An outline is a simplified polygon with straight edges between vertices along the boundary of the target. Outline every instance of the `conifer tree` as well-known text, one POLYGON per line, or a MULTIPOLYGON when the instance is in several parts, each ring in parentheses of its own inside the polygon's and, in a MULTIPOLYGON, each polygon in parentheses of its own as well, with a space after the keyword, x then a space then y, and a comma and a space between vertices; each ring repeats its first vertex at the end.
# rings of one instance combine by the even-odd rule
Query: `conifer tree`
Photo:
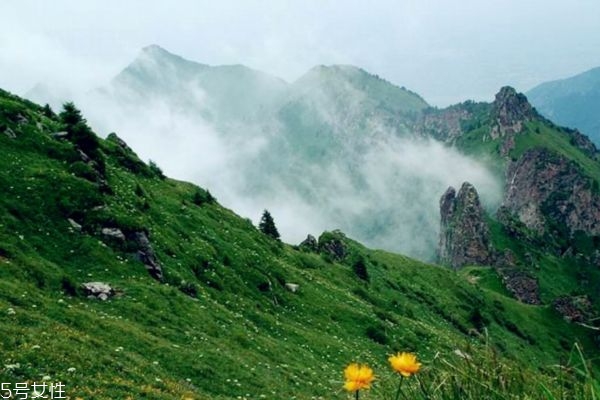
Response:
POLYGON ((273 218, 268 210, 264 210, 261 220, 259 224, 259 230, 265 234, 279 241, 280 239, 280 235, 275 225, 273 218))

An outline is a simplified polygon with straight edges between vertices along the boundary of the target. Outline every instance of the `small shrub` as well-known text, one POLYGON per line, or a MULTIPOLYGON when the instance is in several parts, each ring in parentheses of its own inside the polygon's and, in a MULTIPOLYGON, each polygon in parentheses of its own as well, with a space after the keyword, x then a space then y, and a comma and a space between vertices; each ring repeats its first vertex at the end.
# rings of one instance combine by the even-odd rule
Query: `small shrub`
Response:
POLYGON ((161 179, 165 179, 166 178, 162 170, 153 160, 149 160, 149 162, 148 166, 153 175, 161 179))
POLYGON ((365 332, 367 337, 377 343, 382 345, 386 345, 389 343, 389 339, 386 334, 384 325, 375 325, 367 327, 366 332, 365 332))
POLYGON ((192 202, 196 205, 200 206, 206 204, 214 203, 215 199, 208 190, 206 191, 197 190, 194 194, 193 197, 192 202))
POLYGON ((369 282, 369 277, 364 257, 360 256, 359 256, 357 260, 353 263, 353 267, 352 267, 355 274, 358 278, 367 282, 369 282))
POLYGON ((61 284, 61 288, 64 294, 65 294, 72 297, 76 297, 78 294, 78 289, 76 284, 71 278, 67 276, 62 276, 60 284, 61 284))
POLYGON ((198 289, 196 285, 190 282, 182 281, 179 286, 179 290, 184 293, 191 297, 196 298, 198 297, 198 289))

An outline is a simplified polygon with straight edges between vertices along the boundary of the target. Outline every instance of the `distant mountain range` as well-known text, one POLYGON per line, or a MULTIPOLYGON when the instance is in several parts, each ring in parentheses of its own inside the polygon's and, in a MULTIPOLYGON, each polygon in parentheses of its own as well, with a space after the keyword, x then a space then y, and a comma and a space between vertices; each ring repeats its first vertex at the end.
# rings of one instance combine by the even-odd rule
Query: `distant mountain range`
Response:
POLYGON ((468 180, 477 185, 487 206, 499 204, 500 184, 483 165, 435 142, 415 129, 422 111, 432 108, 419 95, 354 66, 340 65, 314 67, 295 82, 290 83, 244 66, 211 66, 187 60, 154 45, 143 49, 137 58, 106 86, 83 98, 80 102, 93 126, 100 132, 116 131, 144 155, 157 161, 170 173, 210 187, 223 203, 247 216, 258 218, 264 207, 271 210, 286 241, 300 242, 308 233, 337 228, 375 247, 399 250, 422 259, 434 259, 439 225, 436 197, 449 185, 468 180))
MULTIPOLYGON (((264 208, 271 210, 286 241, 299 242, 309 233, 338 228, 371 246, 393 250, 426 260, 435 260, 439 231, 438 197, 449 186, 459 187, 466 180, 477 188, 485 209, 492 214, 502 202, 505 170, 496 157, 510 154, 510 143, 504 143, 499 150, 488 147, 507 131, 519 131, 524 128, 519 118, 515 126, 506 126, 506 116, 493 117, 496 108, 508 103, 529 104, 510 91, 502 91, 494 104, 467 102, 440 110, 432 107, 419 95, 354 66, 340 65, 314 67, 292 84, 242 65, 211 66, 187 60, 155 45, 143 48, 138 57, 107 85, 82 98, 83 108, 94 127, 101 132, 116 131, 143 154, 147 152, 171 173, 209 187, 225 205, 256 219, 264 208), (480 143, 482 135, 488 143, 480 143)), ((508 106, 512 111, 528 114, 516 106, 508 106)))
POLYGON ((598 145, 600 144, 600 67, 598 67, 569 78, 543 83, 528 91, 527 95, 532 104, 546 117, 561 125, 578 129, 583 133, 587 135, 598 145))

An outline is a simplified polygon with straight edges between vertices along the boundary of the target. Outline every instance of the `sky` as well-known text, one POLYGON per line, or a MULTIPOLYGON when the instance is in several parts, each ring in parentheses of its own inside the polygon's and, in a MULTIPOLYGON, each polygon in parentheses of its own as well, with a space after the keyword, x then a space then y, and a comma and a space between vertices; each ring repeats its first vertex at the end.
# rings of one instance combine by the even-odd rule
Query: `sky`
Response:
POLYGON ((403 0, 339 1, 317 0, 295 1, 224 0, 216 1, 182 0, 178 1, 52 0, 1 0, 0 5, 0 88, 22 95, 39 82, 70 90, 84 90, 104 85, 137 56, 142 47, 154 44, 192 60, 212 65, 243 64, 292 81, 317 64, 352 64, 420 94, 432 105, 444 106, 469 99, 490 101, 500 87, 509 84, 523 92, 544 81, 568 77, 600 65, 600 0, 460 0, 403 0))

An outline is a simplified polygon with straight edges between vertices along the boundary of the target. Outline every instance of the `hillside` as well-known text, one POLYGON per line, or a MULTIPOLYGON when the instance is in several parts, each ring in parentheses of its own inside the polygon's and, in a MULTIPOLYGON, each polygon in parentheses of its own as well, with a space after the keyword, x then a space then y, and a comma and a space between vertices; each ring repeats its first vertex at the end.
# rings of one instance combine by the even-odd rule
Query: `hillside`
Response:
POLYGON ((545 116, 560 125, 578 129, 584 134, 589 136, 596 145, 600 145, 600 68, 595 68, 569 78, 543 83, 533 88, 527 92, 527 96, 535 107, 545 116))
POLYGON ((69 106, 60 114, 0 91, 0 184, 4 191, 0 199, 0 381, 63 381, 71 398, 117 399, 143 397, 157 399, 344 398, 342 370, 350 361, 369 362, 380 375, 380 388, 393 383, 385 378, 386 356, 395 351, 416 351, 425 366, 422 378, 439 388, 435 398, 452 398, 451 391, 457 388, 481 398, 529 395, 540 399, 563 391, 584 398, 586 387, 578 374, 557 374, 556 363, 579 367, 568 354, 577 340, 587 354, 595 354, 594 331, 566 321, 548 305, 525 305, 513 299, 490 268, 466 269, 459 273, 386 252, 369 250, 340 232, 323 233, 316 244, 295 247, 273 240, 220 204, 203 188, 165 177, 155 164, 147 165, 114 133, 104 140, 93 135, 76 109, 69 106), (110 285, 105 302, 86 292, 82 284, 99 281, 110 285), (473 378, 459 371, 481 371, 478 360, 486 360, 490 373, 473 378), (457 372, 452 365, 466 364, 457 372))

